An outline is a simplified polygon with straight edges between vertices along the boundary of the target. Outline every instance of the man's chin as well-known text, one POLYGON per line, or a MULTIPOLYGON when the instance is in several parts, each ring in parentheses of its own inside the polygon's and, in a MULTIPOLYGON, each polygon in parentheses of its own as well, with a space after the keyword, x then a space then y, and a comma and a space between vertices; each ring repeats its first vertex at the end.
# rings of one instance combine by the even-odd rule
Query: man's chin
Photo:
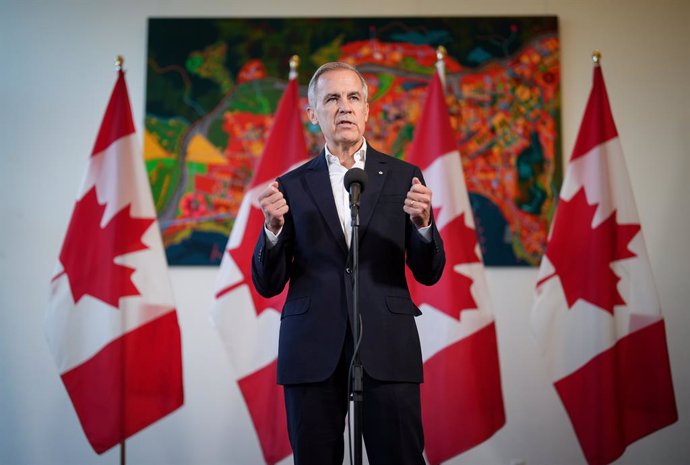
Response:
POLYGON ((353 128, 352 130, 342 130, 337 132, 335 136, 335 140, 340 144, 352 144, 357 143, 361 141, 363 136, 360 132, 353 128))

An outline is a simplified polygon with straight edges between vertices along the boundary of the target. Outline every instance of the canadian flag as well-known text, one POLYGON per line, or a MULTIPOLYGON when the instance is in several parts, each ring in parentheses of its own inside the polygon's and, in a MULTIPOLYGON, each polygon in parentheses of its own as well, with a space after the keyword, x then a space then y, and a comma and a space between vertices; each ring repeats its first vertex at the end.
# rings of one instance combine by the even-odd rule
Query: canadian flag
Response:
POLYGON ((408 272, 408 281, 414 302, 419 303, 424 315, 417 320, 423 352, 425 381, 421 387, 422 417, 425 436, 425 453, 429 464, 439 464, 485 441, 505 424, 495 324, 460 156, 451 126, 442 83, 442 61, 438 61, 439 71, 435 73, 428 89, 425 103, 406 159, 422 168, 426 182, 433 192, 432 202, 437 227, 444 241, 446 252, 446 268, 440 281, 432 287, 420 286, 408 272))
POLYGON ((180 407, 183 402, 182 369, 180 334, 162 242, 141 152, 138 148, 124 73, 120 70, 93 149, 63 244, 52 285, 49 307, 45 322, 45 332, 60 374, 88 440, 96 452, 100 454, 180 407))
POLYGON ((587 462, 591 465, 609 464, 623 454, 627 445, 678 420, 668 357, 664 323, 620 142, 610 108, 601 67, 596 63, 593 74, 593 85, 573 152, 566 173, 536 288, 536 302, 531 315, 533 329, 544 353, 550 375, 569 416, 587 462))
POLYGON ((280 295, 267 299, 258 294, 251 280, 251 258, 256 241, 263 227, 264 219, 257 200, 260 193, 277 177, 307 160, 307 150, 301 116, 296 76, 292 76, 279 104, 269 136, 255 173, 241 205, 227 244, 216 283, 216 292, 211 312, 212 319, 226 348, 237 376, 237 381, 253 422, 266 464, 274 464, 292 454, 287 431, 287 426, 282 387, 276 384, 277 345, 280 322, 280 312, 287 293, 287 287, 280 295))

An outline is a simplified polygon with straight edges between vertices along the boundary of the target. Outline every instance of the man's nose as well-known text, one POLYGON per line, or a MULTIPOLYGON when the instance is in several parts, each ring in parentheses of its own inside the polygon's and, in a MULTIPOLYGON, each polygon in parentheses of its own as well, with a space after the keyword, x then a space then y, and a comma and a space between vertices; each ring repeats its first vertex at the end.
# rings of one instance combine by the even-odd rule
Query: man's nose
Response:
POLYGON ((346 99, 345 99, 340 103, 339 108, 339 112, 344 113, 348 113, 352 112, 352 104, 346 99))

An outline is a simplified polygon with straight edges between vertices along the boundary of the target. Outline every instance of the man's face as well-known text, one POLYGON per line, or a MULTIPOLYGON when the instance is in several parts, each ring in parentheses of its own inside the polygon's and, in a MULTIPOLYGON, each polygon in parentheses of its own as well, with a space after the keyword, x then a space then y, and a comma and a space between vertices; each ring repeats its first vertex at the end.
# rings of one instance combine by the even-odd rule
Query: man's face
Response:
POLYGON ((365 99, 361 81, 355 72, 345 69, 337 69, 326 72, 320 76, 315 89, 314 108, 308 107, 308 115, 312 123, 319 125, 330 150, 334 152, 357 145, 362 141, 369 110, 368 104, 365 99))

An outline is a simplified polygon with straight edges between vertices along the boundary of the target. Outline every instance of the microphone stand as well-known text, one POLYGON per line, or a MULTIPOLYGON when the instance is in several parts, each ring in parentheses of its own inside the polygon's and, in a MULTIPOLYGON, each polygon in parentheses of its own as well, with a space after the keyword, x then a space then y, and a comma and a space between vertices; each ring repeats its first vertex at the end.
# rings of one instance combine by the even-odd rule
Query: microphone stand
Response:
POLYGON ((361 334, 361 321, 359 305, 359 208, 359 201, 352 203, 351 207, 352 229, 352 238, 351 242, 352 256, 353 290, 353 324, 352 330, 355 347, 353 355, 352 392, 352 400, 354 403, 354 465, 362 465, 362 431, 363 401, 363 368, 359 354, 359 345, 361 334))

